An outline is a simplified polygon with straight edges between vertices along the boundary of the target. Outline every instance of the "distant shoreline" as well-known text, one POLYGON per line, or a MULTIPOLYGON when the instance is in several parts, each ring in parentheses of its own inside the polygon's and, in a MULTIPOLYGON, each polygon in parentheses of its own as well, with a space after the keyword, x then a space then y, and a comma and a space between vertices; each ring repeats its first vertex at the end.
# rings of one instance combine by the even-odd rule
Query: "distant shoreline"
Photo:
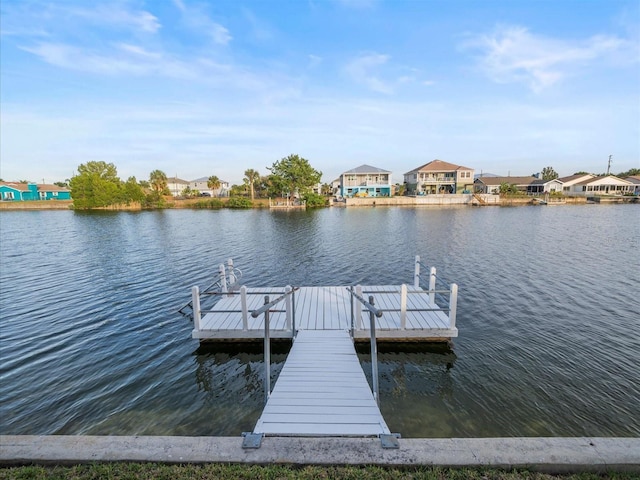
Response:
MULTIPOLYGON (((485 195, 489 199, 482 203, 470 195, 434 195, 423 197, 385 197, 349 198, 341 202, 330 201, 330 208, 359 207, 428 207, 432 208, 458 206, 499 206, 556 205, 582 205, 590 203, 600 203, 604 204, 619 203, 640 203, 640 197, 564 197, 545 202, 537 198, 525 197, 501 197, 494 195, 485 195)), ((35 201, 7 202, 0 202, 0 211, 73 210, 73 200, 37 200, 35 201)), ((202 207, 198 207, 196 198, 188 200, 174 200, 166 205, 168 206, 145 209, 138 204, 128 206, 122 205, 93 209, 97 211, 133 211, 179 209, 207 209, 202 207)), ((268 199, 255 199, 253 203, 252 209, 269 209, 268 199)))

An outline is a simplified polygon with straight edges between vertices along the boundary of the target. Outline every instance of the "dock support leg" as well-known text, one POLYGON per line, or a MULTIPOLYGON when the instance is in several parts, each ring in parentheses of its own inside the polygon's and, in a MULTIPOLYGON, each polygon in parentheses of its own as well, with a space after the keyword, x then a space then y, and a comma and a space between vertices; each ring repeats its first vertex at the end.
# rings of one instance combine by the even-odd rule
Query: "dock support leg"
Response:
POLYGON ((420 256, 416 255, 415 259, 414 276, 414 289, 418 289, 420 285, 420 256))
POLYGON ((192 304, 194 325, 194 329, 196 332, 200 330, 201 314, 200 300, 199 291, 199 286, 192 286, 192 304))
POLYGON ((400 328, 404 331, 406 328, 406 320, 407 298, 407 287, 406 283, 401 285, 400 316, 400 328))
POLYGON ((457 305, 457 301, 458 287, 456 283, 452 283, 450 288, 449 311, 449 315, 450 327, 451 329, 455 328, 456 324, 457 305))
POLYGON ((248 318, 247 295, 247 287, 243 285, 240 290, 241 305, 242 313, 243 331, 248 331, 248 318))

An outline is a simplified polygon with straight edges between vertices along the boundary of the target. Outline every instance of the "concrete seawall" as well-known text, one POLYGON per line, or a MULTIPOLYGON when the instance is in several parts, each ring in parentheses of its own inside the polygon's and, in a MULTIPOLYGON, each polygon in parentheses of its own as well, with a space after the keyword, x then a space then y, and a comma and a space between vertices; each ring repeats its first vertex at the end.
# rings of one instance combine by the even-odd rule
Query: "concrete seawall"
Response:
POLYGON ((640 438, 479 438, 457 439, 400 439, 400 449, 383 449, 378 438, 310 438, 266 437, 259 449, 242 449, 241 437, 101 436, 0 436, 0 465, 53 464, 62 465, 98 462, 221 463, 264 464, 419 466, 521 468, 551 473, 584 472, 640 472, 640 438))

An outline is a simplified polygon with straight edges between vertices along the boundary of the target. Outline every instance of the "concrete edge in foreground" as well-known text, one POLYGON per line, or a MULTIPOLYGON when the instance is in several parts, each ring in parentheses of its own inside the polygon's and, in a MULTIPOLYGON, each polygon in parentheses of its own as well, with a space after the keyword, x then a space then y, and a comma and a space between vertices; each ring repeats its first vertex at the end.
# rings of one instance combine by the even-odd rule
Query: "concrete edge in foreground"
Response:
POLYGON ((542 438, 538 437, 504 438, 401 439, 398 450, 384 450, 378 438, 320 438, 266 437, 258 450, 242 450, 242 437, 111 436, 20 436, 0 435, 0 465, 46 464, 72 464, 102 462, 213 463, 322 465, 354 465, 467 467, 520 468, 555 473, 586 471, 595 472, 622 471, 640 472, 640 438, 542 438))

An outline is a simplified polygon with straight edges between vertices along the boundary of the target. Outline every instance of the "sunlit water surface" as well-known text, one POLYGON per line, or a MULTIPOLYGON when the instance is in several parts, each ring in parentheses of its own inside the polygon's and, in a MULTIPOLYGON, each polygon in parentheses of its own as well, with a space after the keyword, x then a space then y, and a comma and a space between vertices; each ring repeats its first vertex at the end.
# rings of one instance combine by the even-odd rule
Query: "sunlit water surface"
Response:
MULTIPOLYGON (((540 436, 640 436, 640 208, 635 205, 554 207, 406 209, 399 208, 327 209, 306 212, 232 211, 161 211, 134 213, 82 213, 50 211, 0 212, 0 434, 184 435, 238 435, 253 428, 263 403, 263 359, 260 347, 217 346, 202 348, 190 337, 192 324, 176 312, 189 298, 191 285, 209 286, 220 262, 232 256, 249 286, 385 284, 412 282, 414 254, 460 286, 457 326, 461 332, 452 349, 414 346, 380 348, 381 409, 391 429, 407 437, 540 436)), ((278 347, 272 356, 274 379, 286 360, 287 347, 278 347)), ((360 358, 368 376, 371 362, 364 348, 360 358)))

